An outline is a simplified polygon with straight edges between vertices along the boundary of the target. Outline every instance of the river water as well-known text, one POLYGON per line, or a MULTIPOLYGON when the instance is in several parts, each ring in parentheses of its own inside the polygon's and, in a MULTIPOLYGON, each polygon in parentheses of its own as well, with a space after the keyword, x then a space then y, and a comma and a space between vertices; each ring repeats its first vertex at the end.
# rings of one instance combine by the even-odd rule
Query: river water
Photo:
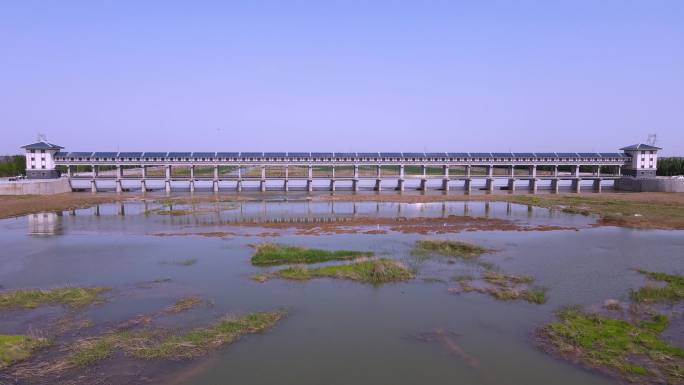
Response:
MULTIPOLYGON (((169 327, 206 324, 222 315, 261 310, 287 309, 288 317, 267 333, 251 336, 194 361, 169 364, 142 371, 144 378, 109 375, 113 382, 195 384, 545 384, 613 384, 613 380, 548 356, 535 344, 535 329, 553 319, 553 312, 563 305, 595 306, 610 298, 628 300, 629 290, 641 286, 645 281, 633 268, 670 272, 684 272, 684 234, 680 231, 640 230, 593 226, 595 218, 550 211, 545 209, 497 202, 400 203, 292 201, 276 200, 166 207, 154 202, 126 202, 57 213, 42 213, 0 221, 0 288, 106 285, 114 288, 108 302, 83 310, 87 317, 103 327, 164 308, 182 296, 199 295, 211 304, 167 323, 169 327), (265 241, 327 249, 369 250, 382 257, 398 259, 417 270, 417 278, 409 282, 374 286, 349 281, 318 279, 305 282, 274 280, 259 284, 248 277, 265 269, 251 266, 252 244, 265 241), (452 294, 448 289, 456 285, 450 277, 473 272, 476 266, 439 259, 419 260, 410 254, 415 240, 428 238, 457 239, 472 242, 497 250, 481 258, 503 272, 533 276, 536 284, 547 288, 548 302, 542 306, 521 301, 502 302, 480 293, 452 294), (463 215, 501 218, 522 225, 553 225, 577 229, 548 231, 466 231, 454 234, 424 235, 389 231, 378 234, 348 233, 301 234, 287 227, 260 229, 259 224, 351 221, 361 217, 446 217, 463 215), (225 237, 177 235, 216 231, 231 232, 225 237), (189 215, 160 215, 156 210, 193 210, 189 215), (196 257, 197 263, 185 267, 171 262, 196 257), (169 282, 141 289, 141 283, 164 279, 169 282)), ((44 321, 51 313, 39 310, 0 316, 0 333, 23 333, 44 321)))

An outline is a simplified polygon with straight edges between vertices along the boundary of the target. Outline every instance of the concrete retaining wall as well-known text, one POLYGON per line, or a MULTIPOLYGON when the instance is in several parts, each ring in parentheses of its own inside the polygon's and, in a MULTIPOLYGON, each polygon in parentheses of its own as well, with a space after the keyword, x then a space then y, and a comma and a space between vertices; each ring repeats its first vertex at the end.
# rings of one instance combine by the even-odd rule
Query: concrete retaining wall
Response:
POLYGON ((0 181, 0 195, 47 195, 71 192, 72 190, 69 182, 67 178, 58 178, 60 179, 28 180, 23 180, 14 182, 4 181, 0 181))
POLYGON ((615 189, 620 191, 641 192, 684 192, 684 179, 660 178, 637 179, 635 178, 625 177, 627 178, 621 178, 615 181, 615 189))

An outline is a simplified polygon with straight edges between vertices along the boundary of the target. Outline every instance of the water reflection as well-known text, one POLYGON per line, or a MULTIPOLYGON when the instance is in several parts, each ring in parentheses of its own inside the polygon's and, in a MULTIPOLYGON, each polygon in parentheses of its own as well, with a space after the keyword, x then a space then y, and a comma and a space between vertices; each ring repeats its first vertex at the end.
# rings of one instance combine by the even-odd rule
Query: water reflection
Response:
POLYGON ((61 235, 63 230, 62 225, 62 212, 41 212, 43 213, 30 214, 27 216, 28 220, 28 233, 31 235, 61 235))
MULTIPOLYGON (((454 216, 466 216, 504 219, 524 225, 541 225, 553 223, 570 226, 585 226, 594 222, 594 218, 568 214, 543 208, 504 202, 461 201, 420 203, 320 201, 300 200, 274 200, 264 201, 176 204, 169 205, 153 201, 136 201, 101 204, 88 208, 65 212, 65 217, 48 233, 53 234, 62 233, 62 225, 70 230, 103 231, 124 231, 142 233, 152 224, 165 227, 212 226, 269 223, 323 223, 352 221, 361 218, 446 218, 454 216)), ((30 226, 30 233, 46 233, 48 227, 53 226, 46 224, 30 226)), ((45 214, 54 217, 54 212, 45 214)))

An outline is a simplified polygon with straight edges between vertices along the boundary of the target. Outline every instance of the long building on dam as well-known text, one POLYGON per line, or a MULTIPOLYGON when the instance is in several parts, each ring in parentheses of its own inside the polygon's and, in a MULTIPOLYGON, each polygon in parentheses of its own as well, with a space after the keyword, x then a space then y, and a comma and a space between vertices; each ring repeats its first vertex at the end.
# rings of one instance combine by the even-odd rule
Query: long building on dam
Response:
POLYGON ((96 192, 103 189, 123 191, 162 189, 168 192, 177 189, 195 190, 201 188, 216 192, 229 189, 235 191, 251 188, 263 191, 274 189, 282 190, 299 189, 303 190, 326 189, 332 191, 341 188, 356 191, 362 188, 371 188, 378 191, 387 188, 402 191, 409 187, 424 190, 434 188, 446 191, 457 186, 469 192, 474 188, 491 192, 497 187, 511 192, 524 187, 535 193, 539 186, 558 192, 561 184, 568 185, 572 192, 580 192, 583 185, 599 192, 604 184, 626 177, 643 179, 656 177, 658 147, 642 144, 624 147, 618 152, 406 152, 215 152, 65 152, 63 147, 42 140, 25 146, 28 179, 66 177, 73 187, 79 182, 90 181, 86 188, 96 192))

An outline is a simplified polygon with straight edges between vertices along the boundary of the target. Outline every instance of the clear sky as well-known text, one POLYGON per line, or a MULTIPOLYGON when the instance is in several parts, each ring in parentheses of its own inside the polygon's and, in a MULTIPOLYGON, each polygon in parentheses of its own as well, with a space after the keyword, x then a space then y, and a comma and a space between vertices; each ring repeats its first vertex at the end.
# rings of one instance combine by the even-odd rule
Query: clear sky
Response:
POLYGON ((649 133, 656 133, 666 154, 684 155, 684 0, 461 1, 326 1, 257 1, 134 1, 4 0, 0 4, 0 153, 14 153, 41 133, 69 150, 251 151, 613 151, 622 146, 645 141, 649 133))

